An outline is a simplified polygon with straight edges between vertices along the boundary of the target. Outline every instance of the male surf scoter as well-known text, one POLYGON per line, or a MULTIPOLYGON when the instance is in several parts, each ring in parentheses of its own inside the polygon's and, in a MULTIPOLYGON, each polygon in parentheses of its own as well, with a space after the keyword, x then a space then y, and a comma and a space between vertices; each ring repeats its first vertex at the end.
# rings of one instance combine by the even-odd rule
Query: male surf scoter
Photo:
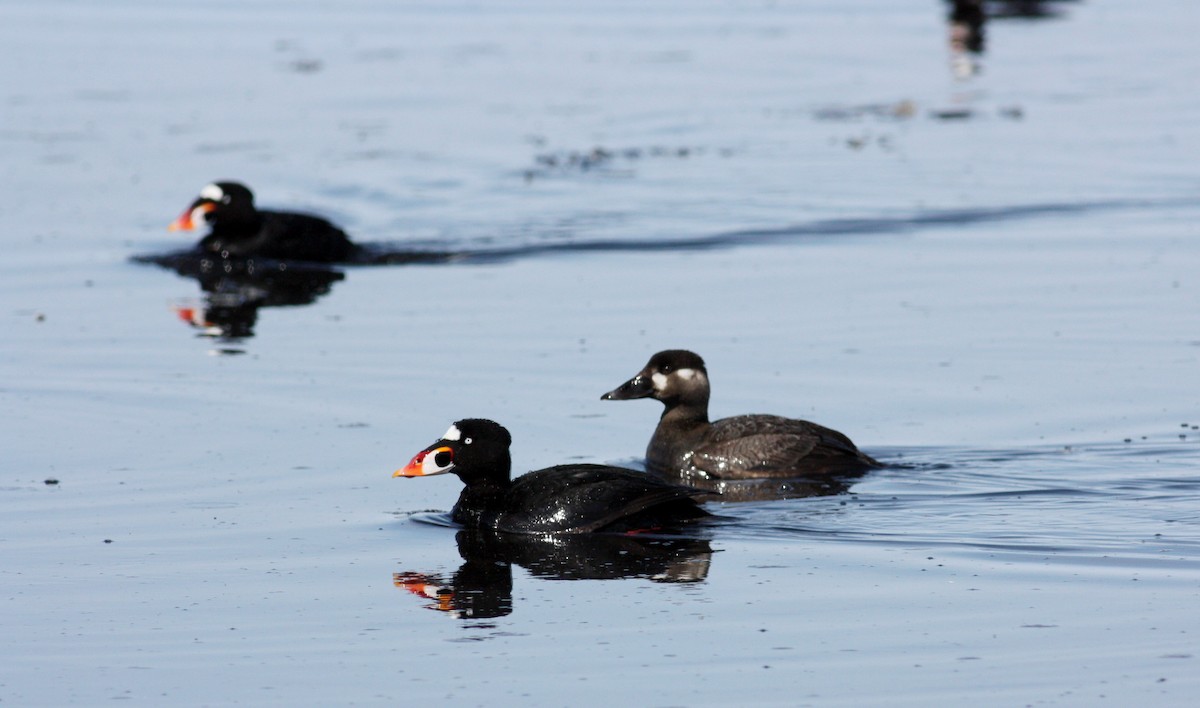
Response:
POLYGON ((325 219, 311 215, 289 212, 261 211, 255 208, 251 191, 243 185, 233 182, 217 182, 205 186, 194 201, 170 226, 170 230, 192 230, 200 223, 210 226, 210 233, 199 242, 198 247, 201 251, 218 255, 223 258, 243 258, 254 257, 326 263, 349 260, 358 250, 343 231, 325 219))
POLYGON ((393 477, 427 476, 454 472, 465 485, 450 514, 453 521, 467 528, 490 529, 512 533, 582 533, 596 531, 635 531, 673 525, 710 515, 698 505, 698 498, 712 494, 702 490, 671 484, 632 470, 596 464, 567 464, 534 471, 511 480, 510 434, 503 426, 486 419, 464 419, 453 424, 443 437, 416 455, 406 467, 393 473, 393 477))
POLYGON ((690 479, 742 479, 796 477, 856 474, 881 465, 858 450, 851 440, 840 432, 806 421, 771 415, 741 415, 710 422, 708 415, 710 386, 703 360, 695 353, 684 350, 667 350, 655 354, 641 372, 618 388, 603 395, 601 400, 624 400, 651 397, 664 403, 665 409, 646 450, 647 468, 658 474, 690 479))

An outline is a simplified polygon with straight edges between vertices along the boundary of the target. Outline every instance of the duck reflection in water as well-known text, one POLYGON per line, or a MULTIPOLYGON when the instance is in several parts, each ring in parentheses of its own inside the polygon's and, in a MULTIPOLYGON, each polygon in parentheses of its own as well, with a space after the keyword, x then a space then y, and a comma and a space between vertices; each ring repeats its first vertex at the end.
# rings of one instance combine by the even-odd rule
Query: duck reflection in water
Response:
POLYGON ((954 76, 959 79, 967 79, 981 72, 981 66, 978 59, 985 47, 985 33, 986 15, 983 0, 951 0, 947 18, 948 26, 948 38, 951 55, 951 66, 954 76))
POLYGON ((946 0, 949 7, 947 14, 948 32, 952 71, 955 77, 961 80, 969 79, 982 71, 980 59, 986 48, 986 24, 989 19, 1012 18, 1037 19, 1057 17, 1060 13, 1056 6, 1076 0, 946 0))
POLYGON ((235 341, 253 336, 260 308, 271 307, 304 306, 314 302, 331 291, 333 284, 344 279, 345 273, 322 264, 294 263, 264 259, 216 259, 189 252, 138 258, 173 270, 180 275, 197 281, 203 294, 197 301, 175 306, 175 312, 184 322, 199 330, 200 334, 224 341, 235 341))
POLYGON ((395 586, 432 600, 426 607, 451 614, 459 619, 481 619, 505 616, 513 612, 512 569, 513 564, 523 567, 536 577, 551 580, 607 580, 643 578, 662 583, 696 583, 706 580, 713 550, 705 539, 639 534, 519 535, 486 530, 460 530, 456 537, 459 553, 464 562, 451 576, 414 572, 399 572, 392 575, 395 586))

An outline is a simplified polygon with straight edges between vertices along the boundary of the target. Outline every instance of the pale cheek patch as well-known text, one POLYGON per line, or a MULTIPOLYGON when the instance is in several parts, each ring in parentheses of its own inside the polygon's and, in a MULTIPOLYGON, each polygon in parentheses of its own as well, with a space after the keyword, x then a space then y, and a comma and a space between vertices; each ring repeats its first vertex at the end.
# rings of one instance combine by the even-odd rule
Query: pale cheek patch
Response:
POLYGON ((682 368, 677 371, 677 375, 681 378, 685 380, 690 380, 695 377, 697 372, 693 369, 689 368, 682 368))
POLYGON ((455 425, 451 425, 447 432, 442 437, 443 440, 454 441, 459 441, 461 438, 461 432, 455 425))
POLYGON ((651 379, 655 390, 662 391, 666 389, 668 380, 667 376, 661 373, 655 372, 657 373, 652 374, 651 379))
POLYGON ((438 464, 437 459, 440 453, 448 451, 447 447, 425 456, 421 462, 421 469, 423 474, 427 476, 436 475, 449 470, 454 466, 452 459, 444 467, 438 464))
POLYGON ((201 205, 192 210, 190 218, 193 224, 199 223, 200 224, 208 224, 208 215, 211 210, 204 205, 201 205))
POLYGON ((215 184, 209 184, 202 189, 198 195, 202 198, 209 199, 215 201, 220 201, 225 197, 223 190, 215 184))

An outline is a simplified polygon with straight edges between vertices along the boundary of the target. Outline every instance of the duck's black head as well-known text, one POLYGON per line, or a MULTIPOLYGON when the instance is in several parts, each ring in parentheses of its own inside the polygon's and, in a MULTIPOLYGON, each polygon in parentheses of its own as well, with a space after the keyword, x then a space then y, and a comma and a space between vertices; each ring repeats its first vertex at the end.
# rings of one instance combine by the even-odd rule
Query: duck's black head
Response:
POLYGON ((393 473, 393 477, 415 477, 454 473, 467 485, 486 480, 499 483, 506 483, 510 480, 511 462, 510 452, 511 436, 505 428, 494 421, 483 419, 464 419, 453 424, 441 438, 413 457, 406 467, 393 473))
POLYGON ((259 216, 254 204, 252 192, 242 184, 234 182, 215 182, 204 187, 192 203, 169 227, 170 231, 182 230, 189 231, 195 229, 198 224, 204 224, 214 227, 221 225, 255 224, 259 216))
POLYGON ((704 361, 699 355, 687 350, 666 350, 656 353, 639 373, 619 387, 603 395, 601 400, 626 400, 651 397, 664 402, 668 407, 680 404, 707 406, 710 388, 704 361))

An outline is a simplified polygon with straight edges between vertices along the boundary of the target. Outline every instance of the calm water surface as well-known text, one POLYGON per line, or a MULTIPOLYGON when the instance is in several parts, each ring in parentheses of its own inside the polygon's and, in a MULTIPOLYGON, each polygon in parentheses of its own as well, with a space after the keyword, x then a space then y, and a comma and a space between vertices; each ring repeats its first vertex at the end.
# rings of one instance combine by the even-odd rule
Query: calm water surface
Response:
POLYGON ((989 21, 983 54, 952 56, 944 4, 877 2, 733 5, 719 3, 411 5, 367 2, 181 5, 124 0, 95 7, 71 2, 11 2, 0 25, 0 178, 8 255, 0 265, 0 392, 5 438, 0 480, 0 702, 16 705, 174 704, 893 705, 1193 705, 1200 695, 1200 319, 1200 204, 1197 21, 1192 3, 1050 3, 1056 17, 989 21), (518 470, 577 459, 637 466, 660 410, 655 402, 600 402, 659 348, 691 347, 709 362, 715 416, 760 411, 813 419, 842 431, 889 464, 833 496, 714 503, 719 519, 678 535, 572 541, 473 536, 436 523, 458 494, 456 479, 396 480, 389 475, 461 416, 491 416, 512 429, 518 470), (207 181, 242 179, 266 206, 321 212, 379 252, 430 262, 198 279, 134 259, 187 246, 164 228, 207 181), (973 60, 982 73, 954 78, 973 60))

